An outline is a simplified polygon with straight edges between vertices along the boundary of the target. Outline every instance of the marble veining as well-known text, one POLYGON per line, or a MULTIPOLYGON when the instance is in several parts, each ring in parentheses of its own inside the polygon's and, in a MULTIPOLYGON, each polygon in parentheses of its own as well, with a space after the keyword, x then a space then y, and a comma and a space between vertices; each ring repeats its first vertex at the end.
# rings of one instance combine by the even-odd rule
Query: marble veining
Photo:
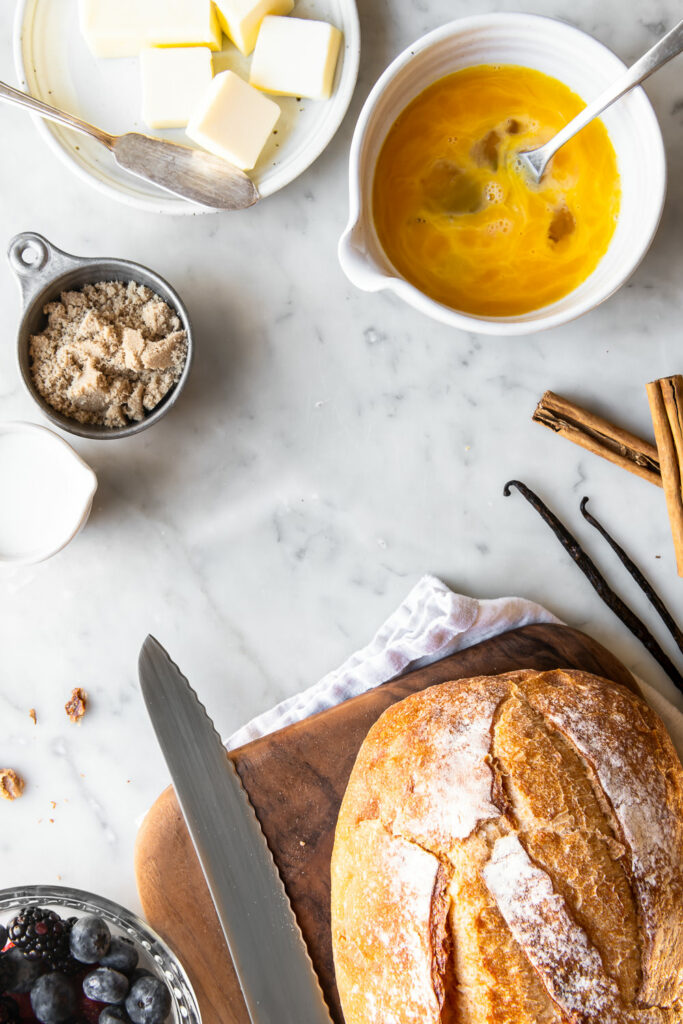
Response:
MULTIPOLYGON (((347 218, 347 153, 356 116, 378 73, 413 38, 453 17, 520 6, 516 0, 360 0, 363 51, 358 89, 338 137, 313 167, 288 189, 245 213, 175 220, 137 213, 88 189, 47 149, 24 114, 2 107, 3 155, 0 164, 1 245, 19 230, 38 230, 69 251, 85 255, 115 255, 151 265, 176 286, 189 306, 198 338, 196 364, 184 396, 168 419, 136 438, 112 443, 73 442, 101 481, 91 520, 75 543, 45 565, 0 575, 0 760, 27 777, 25 798, 0 807, 0 885, 54 881, 83 886, 137 908, 131 857, 138 820, 169 779, 136 688, 137 651, 148 631, 159 637, 190 677, 225 736, 255 714, 314 681, 366 640, 421 574, 430 570, 464 593, 487 598, 512 593, 534 599, 612 648, 632 670, 667 689, 654 663, 598 599, 547 530, 520 497, 503 498, 503 483, 514 475, 539 490, 568 521, 629 601, 661 637, 663 632, 613 556, 579 515, 579 500, 588 493, 593 511, 623 540, 673 608, 683 611, 662 492, 583 452, 530 422, 535 403, 546 387, 575 398, 645 436, 652 436, 644 384, 656 376, 681 371, 683 84, 679 59, 646 86, 663 127, 671 181, 663 223, 650 252, 625 289, 593 314, 553 332, 519 340, 481 339, 435 325, 390 296, 356 293, 341 273, 334 250, 347 218), (91 708, 81 726, 70 725, 62 707, 76 684, 90 692, 91 708)), ((681 16, 679 0, 525 0, 524 9, 565 19, 590 31, 630 62, 681 16)), ((0 417, 40 420, 19 382, 13 348, 20 301, 8 268, 0 264, 0 417)), ((12 1, 0 5, 0 77, 14 83, 11 49, 12 1)))

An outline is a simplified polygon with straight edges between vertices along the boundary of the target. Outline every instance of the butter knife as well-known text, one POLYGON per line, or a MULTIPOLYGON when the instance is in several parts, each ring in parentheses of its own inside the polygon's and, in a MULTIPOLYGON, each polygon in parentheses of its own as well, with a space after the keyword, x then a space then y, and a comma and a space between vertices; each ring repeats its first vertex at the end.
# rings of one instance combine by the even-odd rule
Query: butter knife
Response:
POLYGON ((209 153, 176 143, 133 132, 115 136, 64 111, 49 105, 0 81, 0 100, 23 107, 44 118, 91 136, 110 150, 118 164, 127 171, 189 201, 217 210, 235 210, 249 207, 259 200, 260 196, 256 186, 247 174, 231 164, 209 153))
POLYGON ((210 718, 191 686, 157 640, 148 635, 139 655, 139 676, 144 701, 172 777, 174 788, 208 885, 225 936, 252 1024, 332 1024, 309 954, 274 861, 249 798, 210 718))

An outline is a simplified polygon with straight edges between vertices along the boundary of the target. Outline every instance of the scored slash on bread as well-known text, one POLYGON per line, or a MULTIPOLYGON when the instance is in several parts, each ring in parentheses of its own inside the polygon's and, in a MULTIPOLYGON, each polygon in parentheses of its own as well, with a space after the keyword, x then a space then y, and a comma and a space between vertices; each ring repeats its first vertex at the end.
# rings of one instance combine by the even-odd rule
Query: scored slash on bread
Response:
POLYGON ((440 684, 390 707, 369 732, 356 761, 339 816, 332 865, 332 928, 337 981, 347 1024, 681 1024, 683 1016, 683 770, 661 720, 639 697, 622 687, 584 672, 521 672, 440 684))

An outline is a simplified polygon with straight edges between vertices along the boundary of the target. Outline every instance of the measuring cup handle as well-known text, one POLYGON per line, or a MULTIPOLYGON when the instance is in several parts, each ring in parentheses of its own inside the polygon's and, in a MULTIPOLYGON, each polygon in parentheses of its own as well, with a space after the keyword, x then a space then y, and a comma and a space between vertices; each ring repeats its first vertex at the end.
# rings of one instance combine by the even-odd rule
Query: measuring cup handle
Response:
POLYGON ((11 267, 18 276, 30 276, 39 272, 49 263, 52 252, 52 246, 43 236, 32 232, 24 232, 14 237, 8 246, 8 257, 11 267))
POLYGON ((49 279, 71 268, 76 261, 73 257, 54 246, 43 236, 34 232, 23 232, 13 237, 8 247, 8 261, 19 282, 22 293, 25 299, 40 288, 49 279))

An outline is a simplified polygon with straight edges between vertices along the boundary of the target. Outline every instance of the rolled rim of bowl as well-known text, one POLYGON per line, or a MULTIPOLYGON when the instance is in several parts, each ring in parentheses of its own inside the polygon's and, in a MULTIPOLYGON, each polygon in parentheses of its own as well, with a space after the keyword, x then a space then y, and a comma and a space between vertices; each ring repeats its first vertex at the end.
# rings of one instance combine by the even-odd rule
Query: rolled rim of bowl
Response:
MULTIPOLYGON (((455 41, 468 33, 505 27, 507 35, 514 28, 530 37, 543 33, 573 42, 576 49, 610 67, 615 77, 627 67, 611 49, 591 35, 561 20, 541 15, 507 12, 478 15, 453 20, 425 34, 403 50, 388 66, 374 85, 361 110, 351 143, 349 163, 349 220, 338 244, 338 258, 344 272, 353 284, 365 291, 389 291, 431 319, 468 332, 502 336, 516 336, 535 333, 571 322, 604 302, 626 282, 644 258, 658 229, 666 197, 667 175, 665 151, 659 123, 648 97, 640 86, 634 89, 615 104, 639 104, 638 120, 648 131, 647 162, 654 198, 648 219, 640 224, 639 244, 630 252, 624 252, 619 268, 601 288, 559 310, 557 305, 568 300, 589 281, 607 255, 583 283, 558 302, 520 316, 510 317, 481 317, 461 312, 432 299, 401 276, 393 267, 375 234, 371 205, 364 210, 363 150, 380 103, 389 85, 397 80, 420 54, 447 40, 455 41), (377 247, 381 250, 386 266, 381 268, 365 253, 361 255, 353 237, 374 235, 377 247)), ((399 112, 384 126, 384 139, 399 112)), ((413 98, 426 88, 426 83, 414 92, 413 98)), ((554 76, 563 82, 562 68, 554 76)), ((374 176, 374 166, 365 174, 374 176)), ((444 72, 431 79, 437 80, 444 72)))
POLYGON ((193 330, 187 307, 175 289, 157 272, 139 263, 112 257, 79 257, 63 252, 50 244, 51 249, 66 257, 72 265, 67 269, 60 267, 25 301, 17 331, 17 355, 20 375, 25 388, 42 413, 52 424, 73 435, 92 440, 116 440, 136 435, 157 423, 176 403, 188 379, 194 356, 193 330), (133 281, 144 284, 171 306, 180 318, 187 336, 187 355, 179 379, 156 407, 141 420, 119 427, 106 428, 98 425, 83 424, 56 411, 38 393, 22 360, 22 350, 28 343, 27 324, 36 307, 54 299, 73 275, 82 271, 87 275, 77 287, 81 287, 90 282, 113 280, 133 281), (106 277, 110 267, 112 276, 106 277))
POLYGON ((10 556, 0 554, 0 568, 12 568, 38 564, 47 560, 60 552, 78 535, 85 525, 90 515, 94 498, 98 485, 98 479, 92 467, 79 455, 68 441, 46 426, 25 421, 0 421, 0 435, 10 432, 36 434, 49 439, 48 443, 57 443, 65 448, 70 456, 79 464, 84 474, 88 476, 90 485, 84 497, 81 515, 68 534, 55 543, 26 555, 10 556))

